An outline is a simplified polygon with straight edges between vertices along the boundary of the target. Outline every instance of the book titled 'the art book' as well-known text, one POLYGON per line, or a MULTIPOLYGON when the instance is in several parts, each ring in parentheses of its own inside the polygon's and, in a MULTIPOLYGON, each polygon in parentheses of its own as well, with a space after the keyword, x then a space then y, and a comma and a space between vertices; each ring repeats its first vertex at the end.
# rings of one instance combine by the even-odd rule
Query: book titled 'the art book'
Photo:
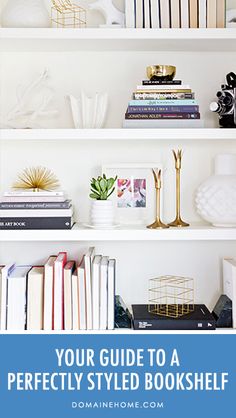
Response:
POLYGON ((216 326, 215 319, 206 306, 202 304, 195 304, 194 307, 194 311, 188 314, 182 316, 178 318, 172 318, 155 314, 149 312, 148 305, 132 305, 133 315, 133 325, 135 330, 199 330, 215 330, 216 326))

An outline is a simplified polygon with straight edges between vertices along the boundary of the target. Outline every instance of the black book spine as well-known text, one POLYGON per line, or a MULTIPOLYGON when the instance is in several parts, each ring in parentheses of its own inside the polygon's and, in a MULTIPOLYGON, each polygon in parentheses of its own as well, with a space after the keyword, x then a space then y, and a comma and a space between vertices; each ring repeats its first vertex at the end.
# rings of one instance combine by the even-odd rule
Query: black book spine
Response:
POLYGON ((63 202, 25 202, 19 203, 21 202, 12 203, 14 202, 4 203, 5 202, 0 203, 0 209, 2 210, 7 209, 5 210, 16 209, 68 209, 72 206, 71 205, 70 201, 67 201, 63 202))
POLYGON ((193 320, 176 319, 160 320, 152 319, 154 320, 139 320, 135 319, 133 322, 133 326, 135 330, 142 330, 146 331, 157 330, 200 330, 198 331, 205 330, 215 330, 215 320, 205 320, 201 321, 193 320))
POLYGON ((45 229, 49 230, 62 229, 71 229, 72 225, 72 221, 71 217, 49 217, 29 218, 0 218, 0 230, 34 230, 45 229))
POLYGON ((142 83, 144 85, 181 85, 182 83, 182 81, 180 80, 143 80, 142 83))

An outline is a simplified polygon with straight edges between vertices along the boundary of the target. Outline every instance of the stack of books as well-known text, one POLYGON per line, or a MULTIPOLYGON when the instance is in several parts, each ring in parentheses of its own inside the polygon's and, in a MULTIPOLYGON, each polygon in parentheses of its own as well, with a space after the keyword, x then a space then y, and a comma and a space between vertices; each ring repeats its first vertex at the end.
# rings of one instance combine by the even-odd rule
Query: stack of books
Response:
POLYGON ((227 0, 126 0, 126 27, 129 28, 224 28, 226 25, 226 14, 227 0))
POLYGON ((122 128, 200 128, 204 126, 200 119, 199 106, 195 99, 195 95, 192 91, 189 85, 183 85, 181 80, 164 81, 162 80, 143 80, 142 85, 137 86, 137 90, 133 93, 133 99, 129 102, 122 128))
POLYGON ((0 318, 1 330, 30 330, 34 331, 41 330, 51 331, 72 330, 105 330, 114 328, 115 314, 115 285, 116 261, 100 255, 95 255, 95 250, 92 246, 77 265, 74 260, 69 261, 66 252, 61 252, 57 255, 51 255, 43 266, 18 266, 11 264, 0 266, 0 318))
POLYGON ((29 191, 10 191, 4 193, 0 200, 0 230, 12 230, 23 229, 27 230, 36 229, 71 229, 73 225, 73 210, 71 201, 67 199, 63 191, 48 192, 46 191, 39 192, 29 191))

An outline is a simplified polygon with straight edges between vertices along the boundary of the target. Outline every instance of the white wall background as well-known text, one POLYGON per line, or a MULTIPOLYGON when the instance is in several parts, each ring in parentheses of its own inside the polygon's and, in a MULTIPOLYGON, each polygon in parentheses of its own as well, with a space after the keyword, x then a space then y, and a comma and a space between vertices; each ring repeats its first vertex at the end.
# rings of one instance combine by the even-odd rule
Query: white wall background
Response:
MULTIPOLYGON (((17 85, 26 83, 38 75, 46 67, 50 70, 51 84, 55 90, 55 104, 60 112, 60 117, 51 121, 46 121, 44 127, 72 128, 72 121, 68 105, 64 97, 69 94, 78 95, 82 88, 91 95, 94 91, 108 91, 110 100, 106 127, 121 127, 125 111, 132 92, 145 76, 146 65, 157 63, 169 63, 177 66, 177 77, 191 85, 199 101, 201 113, 207 127, 213 127, 218 125, 217 116, 209 112, 209 104, 214 98, 217 90, 223 82, 227 72, 236 70, 236 53, 222 52, 130 52, 101 52, 70 51, 61 53, 51 52, 1 52, 0 57, 0 89, 0 105, 3 112, 9 110, 15 102, 15 93, 17 85)), ((222 152, 236 152, 236 147, 233 141, 220 142, 200 141, 161 141, 118 142, 106 141, 72 142, 65 139, 65 142, 34 142, 0 141, 0 185, 1 191, 9 188, 20 170, 27 166, 44 165, 54 170, 61 182, 62 188, 66 190, 74 202, 77 219, 83 222, 88 221, 89 211, 89 179, 93 176, 99 174, 103 163, 162 161, 166 169, 165 176, 165 219, 170 221, 174 216, 174 167, 171 152, 172 148, 183 147, 185 152, 183 163, 182 188, 182 201, 183 217, 189 222, 201 222, 194 209, 194 194, 197 187, 212 171, 213 159, 216 154, 222 152)), ((117 243, 96 243, 97 251, 118 258, 117 290, 129 304, 147 301, 148 279, 163 274, 187 275, 195 278, 196 301, 206 303, 212 308, 221 292, 221 274, 220 261, 223 256, 235 256, 235 244, 224 242, 183 242, 117 243)), ((68 250, 71 257, 79 258, 87 247, 84 243, 55 243, 0 243, 0 264, 14 259, 20 263, 41 263, 52 253, 62 250, 68 250)), ((88 17, 89 25, 103 23, 100 14, 89 13, 88 17)), ((121 6, 123 2, 115 2, 121 6)))

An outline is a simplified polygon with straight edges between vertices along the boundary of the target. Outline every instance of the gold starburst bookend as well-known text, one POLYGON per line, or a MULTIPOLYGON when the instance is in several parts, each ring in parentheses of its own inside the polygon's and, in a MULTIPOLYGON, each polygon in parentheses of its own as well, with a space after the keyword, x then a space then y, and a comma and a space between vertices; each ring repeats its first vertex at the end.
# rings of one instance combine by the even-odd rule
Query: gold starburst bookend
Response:
POLYGON ((41 190, 46 191, 51 191, 57 189, 60 185, 58 180, 54 173, 51 170, 44 167, 39 166, 37 167, 33 167, 25 168, 18 176, 17 181, 13 184, 12 188, 20 190, 32 190, 36 192, 41 190))

